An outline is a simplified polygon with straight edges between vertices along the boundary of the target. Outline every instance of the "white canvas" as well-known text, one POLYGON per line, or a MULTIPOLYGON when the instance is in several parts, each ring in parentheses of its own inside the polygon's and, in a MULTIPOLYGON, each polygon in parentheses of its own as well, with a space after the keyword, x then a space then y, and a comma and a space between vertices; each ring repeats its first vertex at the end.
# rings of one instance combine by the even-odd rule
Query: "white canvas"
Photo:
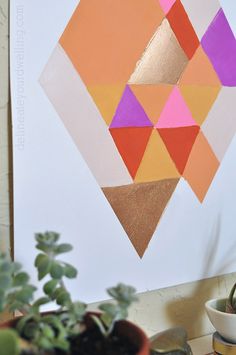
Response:
MULTIPOLYGON (((236 188, 236 142, 234 138, 230 145, 203 202, 200 203, 185 180, 181 179, 162 217, 143 257, 139 258, 117 218, 106 199, 83 157, 74 143, 40 84, 39 79, 62 33, 78 2, 74 0, 29 1, 25 0, 12 0, 11 5, 11 78, 13 125, 14 181, 14 243, 15 259, 22 262, 34 281, 37 279, 32 265, 35 256, 34 245, 34 233, 52 230, 60 232, 64 241, 74 244, 74 251, 66 256, 68 260, 79 269, 78 279, 69 285, 75 297, 90 302, 106 298, 104 289, 121 281, 135 286, 139 292, 156 289, 235 271, 236 267, 235 240, 236 231, 235 214, 236 188)), ((89 94, 81 82, 84 97, 89 98, 89 94)))

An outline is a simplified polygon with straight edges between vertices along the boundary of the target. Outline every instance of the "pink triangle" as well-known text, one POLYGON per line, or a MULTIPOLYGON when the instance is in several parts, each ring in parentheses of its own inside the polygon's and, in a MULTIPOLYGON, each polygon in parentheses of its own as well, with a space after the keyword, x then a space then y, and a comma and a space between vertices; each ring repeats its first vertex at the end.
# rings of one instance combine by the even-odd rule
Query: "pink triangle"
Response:
POLYGON ((192 117, 191 113, 186 104, 179 90, 176 86, 171 93, 167 102, 165 106, 155 127, 158 128, 172 128, 190 126, 196 126, 197 124, 192 117))
POLYGON ((167 14, 175 2, 177 0, 159 0, 161 6, 165 14, 167 14))

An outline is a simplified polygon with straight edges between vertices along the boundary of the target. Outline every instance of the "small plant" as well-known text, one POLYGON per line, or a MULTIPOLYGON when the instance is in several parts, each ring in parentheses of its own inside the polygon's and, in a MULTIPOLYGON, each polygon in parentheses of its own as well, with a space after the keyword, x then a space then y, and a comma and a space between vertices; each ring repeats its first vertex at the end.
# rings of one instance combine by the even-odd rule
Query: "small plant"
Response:
POLYGON ((236 312, 236 300, 234 296, 235 295, 236 287, 236 283, 235 283, 232 288, 230 292, 229 296, 226 302, 226 311, 227 313, 231 313, 235 314, 236 312))
MULTIPOLYGON (((28 353, 33 354, 70 354, 71 344, 85 329, 84 322, 86 311, 86 304, 78 301, 73 301, 65 285, 64 279, 74 279, 77 275, 77 270, 71 265, 59 259, 62 254, 71 251, 73 247, 69 244, 59 244, 59 234, 54 232, 36 233, 36 248, 40 251, 35 260, 35 267, 37 268, 39 281, 46 278, 43 288, 44 296, 33 302, 33 294, 37 288, 29 283, 29 277, 27 273, 23 271, 20 264, 9 260, 5 255, 0 255, 0 312, 7 310, 11 312, 20 311, 23 315, 16 323, 15 331, 5 329, 0 331, 0 349, 1 349, 7 338, 11 339, 12 349, 7 351, 7 355, 24 354, 28 353), (58 305, 58 309, 52 313, 40 314, 40 307, 46 304, 51 304, 52 301, 58 305), (18 344, 14 341, 17 337, 22 339, 24 350, 20 350, 18 344)), ((128 309, 132 302, 137 300, 134 287, 119 284, 116 286, 107 290, 113 301, 104 303, 99 306, 101 315, 91 314, 91 318, 100 331, 104 338, 111 336, 117 321, 127 318, 128 314, 128 309)))

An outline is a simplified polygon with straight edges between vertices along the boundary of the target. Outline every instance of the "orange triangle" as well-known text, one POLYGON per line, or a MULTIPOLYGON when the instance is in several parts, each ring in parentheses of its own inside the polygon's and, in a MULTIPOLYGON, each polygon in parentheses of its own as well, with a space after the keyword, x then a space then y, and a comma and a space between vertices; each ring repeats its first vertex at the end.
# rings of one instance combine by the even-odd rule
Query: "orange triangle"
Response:
POLYGON ((180 176, 180 175, 175 166, 158 132, 154 129, 148 143, 142 160, 138 170, 135 177, 135 182, 142 182, 155 181, 162 180, 168 178, 176 178, 180 176))
POLYGON ((172 91, 173 87, 172 85, 167 85, 163 84, 157 85, 139 84, 141 85, 130 85, 130 87, 136 97, 144 109, 147 115, 151 121, 155 124, 156 124, 162 110, 165 104, 167 99, 172 91))
POLYGON ((157 225, 168 202, 172 195, 179 180, 180 179, 167 179, 162 181, 129 185, 116 187, 106 187, 102 189, 106 197, 123 227, 140 258, 142 258, 155 231, 157 225))
POLYGON ((221 84, 217 75, 212 65, 207 56, 203 50, 201 46, 199 46, 199 47, 196 51, 193 57, 188 64, 180 80, 180 84, 198 85, 221 86, 221 84))
POLYGON ((123 127, 121 128, 111 128, 109 129, 114 141, 121 156, 126 165, 128 170, 133 178, 135 175, 141 161, 147 144, 152 131, 154 127, 123 127))
POLYGON ((190 153, 199 131, 199 126, 190 126, 186 127, 170 128, 164 129, 166 128, 158 129, 159 133, 165 144, 169 153, 173 160, 180 174, 182 174, 184 170, 186 164, 190 153))
POLYGON ((115 113, 117 107, 119 103, 123 92, 125 87, 125 84, 121 85, 98 85, 88 86, 87 88, 94 101, 98 108, 104 120, 108 126, 109 126, 115 113))
POLYGON ((186 85, 181 85, 180 88, 181 93, 184 98, 187 105, 190 110, 195 121, 200 125, 204 122, 211 108, 217 97, 221 87, 206 86, 186 85))

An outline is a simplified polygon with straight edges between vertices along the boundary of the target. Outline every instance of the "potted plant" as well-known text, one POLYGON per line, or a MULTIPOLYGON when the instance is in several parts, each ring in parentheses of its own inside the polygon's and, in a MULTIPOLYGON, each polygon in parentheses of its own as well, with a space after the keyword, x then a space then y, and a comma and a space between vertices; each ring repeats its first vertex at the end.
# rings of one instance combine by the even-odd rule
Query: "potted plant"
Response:
POLYGON ((236 343, 236 331, 235 333, 236 325, 236 300, 234 296, 236 289, 236 282, 231 290, 228 298, 213 299, 206 302, 205 307, 209 318, 212 324, 219 334, 226 340, 232 343, 236 343))
POLYGON ((132 302, 137 300, 134 287, 121 284, 107 290, 109 295, 114 300, 100 304, 98 313, 90 313, 86 311, 86 305, 79 301, 73 302, 64 282, 65 278, 74 279, 78 272, 73 266, 58 259, 58 255, 68 252, 73 248, 70 244, 59 244, 59 234, 54 232, 36 233, 36 248, 40 251, 35 260, 39 280, 47 279, 43 286, 44 296, 34 301, 33 297, 36 287, 30 284, 28 274, 22 270, 20 264, 11 261, 4 255, 0 255, 0 311, 7 310, 11 312, 19 311, 24 315, 1 325, 0 336, 0 355, 35 354, 46 355, 51 354, 106 355, 149 355, 149 341, 141 329, 126 320, 128 313, 128 309, 132 302), (46 304, 51 304, 52 301, 58 305, 57 311, 49 313, 40 313, 40 307, 46 304))

